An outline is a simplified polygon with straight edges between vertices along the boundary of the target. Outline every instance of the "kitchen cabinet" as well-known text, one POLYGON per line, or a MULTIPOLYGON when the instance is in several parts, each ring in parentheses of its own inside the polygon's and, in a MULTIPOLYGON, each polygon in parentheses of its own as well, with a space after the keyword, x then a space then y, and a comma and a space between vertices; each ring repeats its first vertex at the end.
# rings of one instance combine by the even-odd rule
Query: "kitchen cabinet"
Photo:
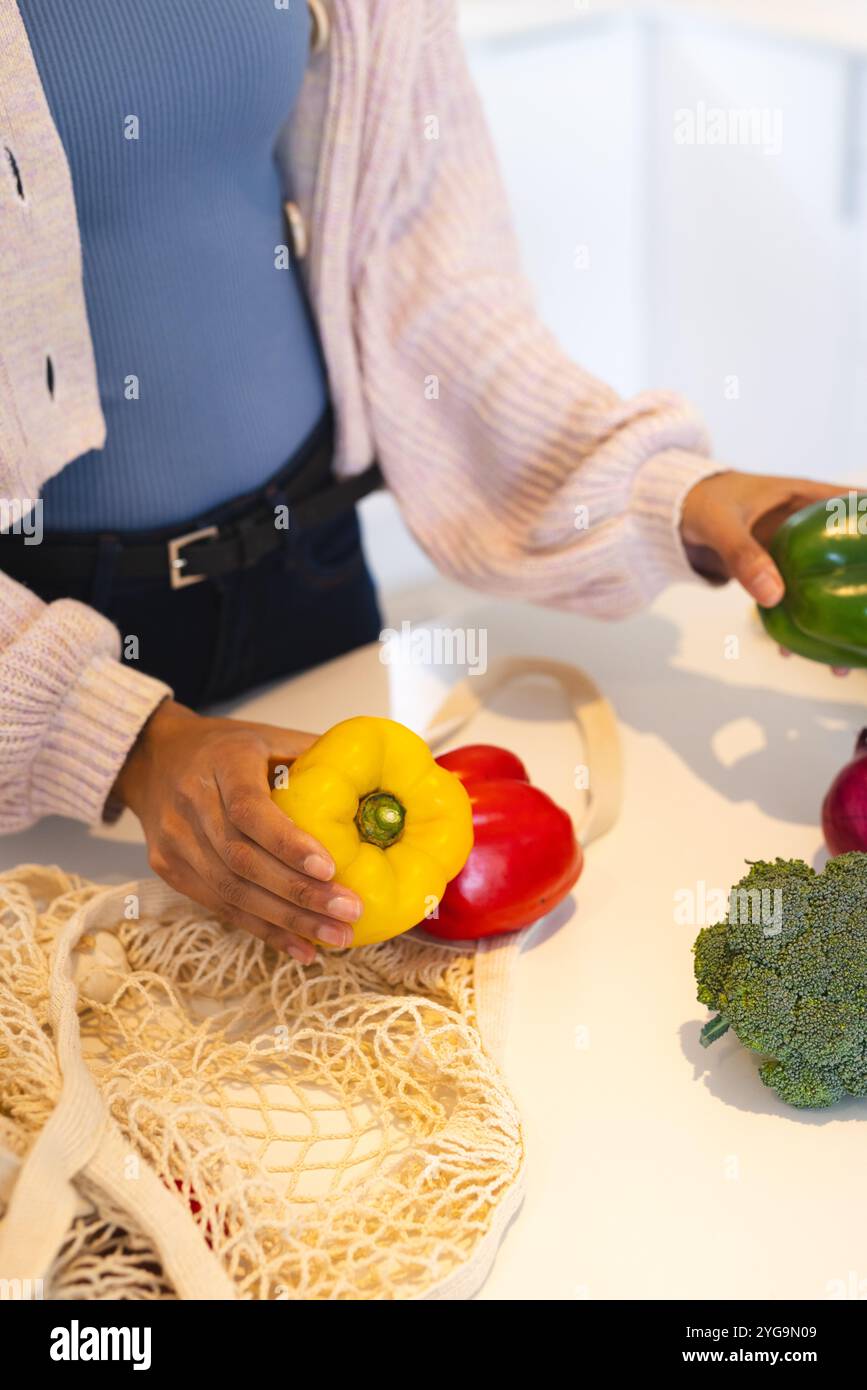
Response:
POLYGON ((634 391, 642 375, 643 222, 641 181, 637 178, 642 140, 642 35, 635 25, 615 19, 594 24, 587 22, 470 44, 471 67, 483 101, 510 196, 527 269, 536 287, 541 314, 572 356, 623 391, 634 391))
POLYGON ((867 316, 858 270, 865 229, 863 211, 856 196, 849 62, 834 50, 789 43, 742 30, 720 31, 716 26, 663 24, 650 26, 647 61, 649 66, 648 219, 653 248, 648 258, 647 364, 653 380, 682 390, 702 407, 721 457, 746 469, 854 478, 858 460, 852 408, 856 395, 856 342, 867 316))
POLYGON ((506 36, 470 37, 469 51, 509 188, 529 273, 537 288, 541 312, 571 354, 626 393, 651 385, 683 390, 706 415, 719 457, 748 470, 807 473, 847 481, 863 475, 867 428, 864 406, 867 363, 867 60, 856 48, 724 22, 726 5, 617 7, 517 34, 514 12, 506 36), (576 274, 569 256, 577 244, 586 243, 588 264, 576 274))

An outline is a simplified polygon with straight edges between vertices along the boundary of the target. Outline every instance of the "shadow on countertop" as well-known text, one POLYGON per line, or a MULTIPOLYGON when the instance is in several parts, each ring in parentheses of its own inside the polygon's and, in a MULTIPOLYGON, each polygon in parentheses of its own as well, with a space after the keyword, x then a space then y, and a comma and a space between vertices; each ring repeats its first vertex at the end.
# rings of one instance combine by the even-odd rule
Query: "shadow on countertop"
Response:
MULTIPOLYGON (((851 759, 858 730, 867 723, 867 688, 862 671, 854 671, 844 682, 827 671, 818 676, 828 682, 828 697, 806 689, 818 677, 815 665, 795 657, 777 658, 791 674, 791 690, 778 691, 761 684, 728 684, 715 676, 677 666, 681 636, 676 624, 656 613, 643 613, 611 628, 583 626, 574 651, 565 644, 560 657, 578 662, 597 678, 621 722, 635 730, 659 737, 698 777, 733 804, 754 802, 764 813, 786 824, 818 824, 820 803, 834 774, 851 759), (756 722, 765 744, 725 764, 714 749, 715 736, 744 717, 756 722), (799 694, 799 672, 807 677, 799 694), (845 702, 840 700, 841 691, 853 693, 845 702)), ((750 610, 745 608, 742 626, 731 631, 731 614, 719 634, 721 669, 724 641, 733 634, 742 641, 741 665, 749 662, 754 643, 768 640, 750 630, 750 610)), ((543 720, 559 716, 518 697, 506 698, 512 719, 543 720)))
POLYGON ((840 680, 828 671, 829 697, 796 691, 800 658, 779 658, 792 673, 792 691, 781 692, 762 685, 735 685, 673 665, 678 653, 679 635, 675 625, 654 615, 645 620, 654 637, 641 652, 640 679, 618 689, 617 715, 636 730, 657 735, 704 781, 733 804, 753 802, 766 814, 785 823, 818 824, 821 802, 834 774, 851 759, 856 733, 867 721, 867 694, 857 672, 847 679, 863 698, 840 702, 840 680), (756 722, 762 732, 765 745, 736 759, 730 766, 721 761, 712 747, 715 735, 744 716, 756 722), (648 700, 645 691, 649 683, 664 685, 670 698, 648 700))
POLYGON ((704 1048, 700 1041, 702 1022, 692 1020, 681 1025, 679 1036, 683 1055, 693 1068, 693 1081, 702 1083, 715 1098, 742 1112, 776 1116, 781 1119, 798 1124, 819 1125, 843 1121, 864 1121, 867 1117, 867 1101, 854 1099, 841 1101, 826 1109, 800 1110, 786 1104, 768 1087, 764 1085, 759 1075, 762 1058, 744 1047, 733 1033, 726 1034, 709 1048, 704 1048))

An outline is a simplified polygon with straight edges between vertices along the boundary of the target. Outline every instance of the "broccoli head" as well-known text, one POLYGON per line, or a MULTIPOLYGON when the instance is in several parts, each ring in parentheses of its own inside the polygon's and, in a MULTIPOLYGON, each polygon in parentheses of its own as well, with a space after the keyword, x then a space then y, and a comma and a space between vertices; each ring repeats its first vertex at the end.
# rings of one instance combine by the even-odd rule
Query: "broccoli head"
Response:
POLYGON ((797 1107, 825 1107, 846 1096, 867 1097, 867 853, 853 852, 831 859, 820 874, 799 860, 754 863, 745 877, 731 890, 728 919, 701 931, 693 947, 699 1000, 718 1013, 701 1032, 705 1047, 731 1028, 745 1046, 766 1056, 760 1078, 786 1102, 797 1107))

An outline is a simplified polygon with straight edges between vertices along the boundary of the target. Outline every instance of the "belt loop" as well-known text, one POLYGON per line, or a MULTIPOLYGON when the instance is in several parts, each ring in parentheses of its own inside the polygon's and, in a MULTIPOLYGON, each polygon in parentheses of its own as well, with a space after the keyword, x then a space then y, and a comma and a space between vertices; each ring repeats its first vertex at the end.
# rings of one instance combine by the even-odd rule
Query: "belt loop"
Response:
POLYGON ((92 607, 104 614, 108 609, 115 575, 116 562, 122 548, 118 536, 111 534, 103 534, 98 537, 90 601, 92 607))
POLYGON ((251 516, 247 515, 239 518, 237 525, 238 538, 239 568, 246 569, 256 558, 251 546, 251 536, 255 525, 254 520, 251 516))

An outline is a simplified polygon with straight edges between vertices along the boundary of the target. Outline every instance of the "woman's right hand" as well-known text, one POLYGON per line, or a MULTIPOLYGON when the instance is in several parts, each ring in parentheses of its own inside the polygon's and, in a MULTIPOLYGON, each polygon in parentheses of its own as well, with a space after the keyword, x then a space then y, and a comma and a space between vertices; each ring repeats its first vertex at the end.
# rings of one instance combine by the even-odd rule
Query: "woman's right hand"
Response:
POLYGON ((316 957, 313 941, 336 947, 352 944, 352 925, 364 907, 356 893, 331 882, 336 868, 326 850, 287 817, 270 799, 269 763, 290 763, 315 740, 312 735, 232 719, 203 717, 168 699, 154 711, 133 747, 115 783, 113 794, 140 819, 147 839, 150 868, 172 886, 218 915, 307 964, 316 957))

